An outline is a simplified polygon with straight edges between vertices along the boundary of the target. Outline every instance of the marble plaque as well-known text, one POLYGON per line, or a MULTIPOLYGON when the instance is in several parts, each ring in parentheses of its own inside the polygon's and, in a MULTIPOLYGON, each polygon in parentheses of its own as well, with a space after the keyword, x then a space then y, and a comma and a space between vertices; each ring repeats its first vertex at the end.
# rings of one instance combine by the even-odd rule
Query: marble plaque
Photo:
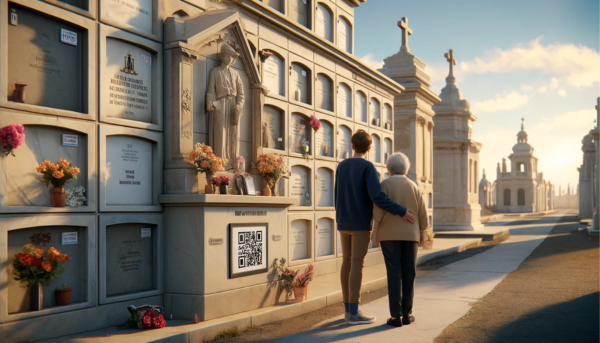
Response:
POLYGON ((153 15, 152 6, 152 0, 103 0, 102 11, 102 16, 108 18, 117 23, 125 23, 134 27, 148 34, 152 34, 152 19, 153 15))
POLYGON ((310 142, 310 132, 311 128, 309 124, 309 120, 304 116, 299 114, 293 113, 290 119, 290 148, 291 152, 302 153, 302 146, 303 142, 308 141, 310 142))
POLYGON ((333 31, 332 26, 333 28, 333 19, 332 14, 328 8, 324 4, 318 3, 316 8, 315 15, 316 15, 315 20, 315 31, 318 36, 322 37, 331 42, 333 41, 333 34, 332 36, 333 31))
POLYGON ((102 109, 107 116, 149 123, 152 122, 151 112, 152 82, 152 53, 139 47, 117 39, 107 38, 106 49, 105 72, 100 76, 107 78, 103 91, 107 95, 102 102, 102 109))
POLYGON ((329 218, 321 218, 317 220, 317 225, 315 237, 316 252, 316 257, 328 256, 334 254, 334 249, 333 240, 334 238, 333 233, 334 227, 333 220, 329 218))
POLYGON ((0 175, 7 175, 7 202, 9 206, 51 206, 50 190, 52 186, 47 187, 41 181, 41 174, 36 172, 36 167, 46 159, 56 164, 60 158, 65 158, 75 166, 80 168, 80 172, 77 176, 77 180, 69 180, 65 186, 66 190, 79 186, 88 189, 87 170, 87 161, 88 136, 81 133, 58 127, 37 125, 25 125, 25 143, 16 151, 15 156, 5 157, 6 163, 0 163, 0 175), (62 144, 62 134, 78 135, 78 146, 66 146, 62 144), (7 169, 3 170, 4 165, 7 169))
POLYGON ((285 81, 285 67, 282 59, 277 56, 274 53, 272 57, 267 58, 263 65, 264 69, 263 73, 264 75, 264 85, 266 85, 269 90, 270 94, 276 94, 281 96, 285 96, 285 91, 284 87, 285 81))
POLYGON ((311 204, 309 172, 308 168, 303 166, 292 166, 291 170, 290 185, 290 196, 295 197, 299 199, 299 206, 311 206, 311 204))
POLYGON ((315 134, 315 148, 318 156, 329 157, 334 157, 334 148, 335 148, 333 140, 333 125, 324 120, 321 120, 322 127, 315 134))
MULTIPOLYGON (((61 225, 63 226, 40 226, 8 231, 7 237, 2 239, 7 239, 7 253, 11 263, 13 255, 22 252, 24 244, 30 244, 43 249, 46 253, 49 248, 53 247, 72 258, 63 265, 65 273, 57 275, 58 280, 49 287, 43 287, 44 297, 44 308, 56 306, 55 289, 66 283, 72 288, 72 303, 87 301, 87 278, 88 274, 87 267, 87 229, 83 227, 61 225), (61 238, 63 232, 77 232, 78 238, 78 244, 62 245, 61 238)), ((6 282, 2 287, 8 289, 8 296, 4 304, 8 303, 4 310, 10 314, 30 311, 30 289, 26 287, 21 287, 19 282, 13 279, 12 275, 13 265, 7 262, 3 267, 3 271, 7 276, 6 282)), ((43 222, 42 218, 39 223, 43 222)))
POLYGON ((338 45, 340 49, 349 53, 352 53, 352 31, 351 26, 341 15, 338 19, 338 45))
POLYGON ((392 122, 393 120, 393 115, 391 106, 388 104, 384 104, 384 113, 385 117, 383 121, 384 122, 392 122))
POLYGON ((337 111, 338 115, 350 119, 352 118, 352 93, 349 87, 343 83, 340 83, 337 93, 337 111))
POLYGON ((15 88, 15 83, 27 84, 26 91, 25 103, 35 105, 79 112, 84 112, 83 97, 85 91, 83 73, 83 51, 87 49, 82 38, 84 31, 63 22, 56 21, 47 16, 42 15, 11 3, 10 7, 15 9, 18 16, 18 25, 8 25, 8 45, 7 49, 8 65, 7 72, 8 100, 13 101, 13 92, 15 88), (77 46, 61 42, 61 28, 76 33, 78 38, 77 46))
POLYGON ((372 98, 371 100, 370 109, 370 117, 373 122, 373 119, 379 119, 379 123, 381 121, 380 114, 380 104, 377 100, 372 98))
MULTIPOLYGON (((106 268, 106 296, 108 297, 151 290, 156 288, 154 283, 155 279, 155 266, 154 262, 155 248, 154 240, 152 237, 146 238, 142 238, 141 233, 141 229, 149 227, 149 224, 129 223, 109 226, 106 229, 106 265, 99 268, 106 268)), ((153 227, 153 231, 157 231, 153 227)))
POLYGON ((322 168, 317 169, 316 197, 316 202, 318 207, 330 207, 334 206, 334 200, 333 173, 330 169, 322 167, 322 168))
POLYGON ((329 111, 333 111, 332 91, 333 83, 328 77, 323 74, 318 74, 316 83, 315 87, 315 91, 316 103, 317 107, 329 111))
POLYGON ((283 116, 283 112, 277 108, 273 106, 265 105, 263 108, 263 130, 265 130, 263 133, 263 138, 266 142, 266 147, 274 149, 283 149, 283 144, 278 141, 279 138, 283 138, 283 134, 282 125, 284 120, 283 116))
POLYGON ((291 0, 289 4, 289 15, 290 19, 310 29, 310 12, 311 0, 291 0))
POLYGON ((290 96, 295 100, 304 103, 309 104, 310 96, 310 88, 309 84, 311 81, 310 74, 310 70, 309 70, 298 63, 292 63, 292 68, 290 78, 291 83, 290 96))
POLYGON ((371 161, 375 163, 381 163, 381 142, 380 138, 376 135, 372 135, 372 142, 373 140, 372 148, 369 154, 369 155, 373 156, 372 157, 371 161))
POLYGON ((291 261, 300 260, 304 259, 309 258, 309 247, 308 243, 310 226, 310 222, 306 220, 296 220, 291 222, 289 236, 289 245, 291 261))
POLYGON ((151 205, 153 202, 152 196, 153 192, 153 175, 152 142, 142 139, 130 136, 107 136, 106 141, 106 193, 106 205, 151 205))
POLYGON ((344 153, 348 153, 348 157, 352 157, 352 152, 351 139, 352 133, 350 129, 344 125, 340 125, 339 128, 337 138, 338 142, 337 146, 337 150, 338 158, 343 159, 344 157, 344 153))
POLYGON ((367 110, 368 110, 366 97, 363 92, 357 91, 356 94, 356 107, 357 115, 360 120, 361 121, 366 123, 368 119, 368 115, 367 110))

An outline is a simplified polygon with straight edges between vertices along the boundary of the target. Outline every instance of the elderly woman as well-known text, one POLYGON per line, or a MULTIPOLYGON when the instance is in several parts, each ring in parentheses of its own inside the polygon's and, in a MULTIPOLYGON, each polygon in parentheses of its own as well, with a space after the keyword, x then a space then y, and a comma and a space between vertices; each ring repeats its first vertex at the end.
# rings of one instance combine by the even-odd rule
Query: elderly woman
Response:
POLYGON ((407 325, 414 321, 412 314, 414 287, 416 275, 416 260, 418 247, 423 245, 425 238, 425 231, 428 226, 426 207, 422 194, 417 185, 406 177, 410 164, 409 160, 403 153, 395 153, 388 158, 387 167, 390 177, 381 183, 382 190, 393 202, 402 204, 416 213, 417 221, 413 223, 405 222, 401 217, 392 215, 374 205, 374 212, 373 245, 377 247, 380 243, 386 264, 389 299, 389 306, 391 318, 387 320, 388 325, 399 327, 403 325, 407 325))

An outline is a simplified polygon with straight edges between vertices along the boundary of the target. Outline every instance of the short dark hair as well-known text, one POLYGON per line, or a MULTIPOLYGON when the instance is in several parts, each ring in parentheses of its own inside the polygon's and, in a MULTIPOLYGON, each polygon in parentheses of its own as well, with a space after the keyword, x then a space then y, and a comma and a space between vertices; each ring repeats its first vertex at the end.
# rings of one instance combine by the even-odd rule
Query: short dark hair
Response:
POLYGON ((372 139, 369 133, 368 133, 363 130, 359 130, 351 137, 351 142, 354 147, 355 151, 362 154, 366 153, 368 149, 371 145, 372 143, 372 139))

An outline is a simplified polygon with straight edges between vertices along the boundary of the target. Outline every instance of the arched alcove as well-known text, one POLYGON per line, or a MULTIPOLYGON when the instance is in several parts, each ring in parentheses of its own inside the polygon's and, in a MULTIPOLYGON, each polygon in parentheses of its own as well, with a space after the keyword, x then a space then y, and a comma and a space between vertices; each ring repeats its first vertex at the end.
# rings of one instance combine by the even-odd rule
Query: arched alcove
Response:
POLYGON ((285 131, 285 117, 284 119, 285 112, 281 109, 272 105, 264 105, 262 117, 262 146, 274 149, 285 150, 285 144, 284 137, 285 131))
POLYGON ((317 173, 316 196, 315 202, 317 207, 334 207, 334 200, 333 187, 334 183, 333 176, 333 171, 329 168, 325 167, 317 168, 317 173))
POLYGON ((338 84, 337 97, 337 112, 339 116, 349 119, 352 119, 352 92, 350 88, 347 84, 342 82, 338 84))
POLYGON ((308 142, 309 148, 309 155, 313 155, 312 151, 310 150, 312 146, 312 129, 309 124, 310 120, 306 115, 299 113, 293 112, 290 117, 290 152, 302 154, 302 145, 308 142))
POLYGON ((323 3, 319 2, 316 7, 315 16, 315 32, 318 36, 323 38, 333 43, 333 12, 328 6, 323 3))
POLYGON ((376 134, 372 134, 371 136, 373 141, 371 150, 369 153, 371 157, 371 161, 375 163, 381 163, 381 141, 378 135, 376 134))
POLYGON ((334 153, 335 145, 333 139, 333 129, 334 127, 332 123, 326 120, 320 120, 322 126, 315 134, 315 146, 316 156, 329 157, 334 158, 334 153))
POLYGON ((263 83, 269 90, 270 94, 274 94, 282 96, 285 96, 285 59, 273 51, 269 51, 273 53, 273 56, 267 58, 263 66, 263 83))
POLYGON ((311 224, 310 226, 310 221, 303 219, 293 220, 290 224, 289 237, 289 254, 291 261, 307 259, 311 256, 309 251, 310 247, 309 243, 311 224))
POLYGON ((356 105, 355 107, 357 112, 356 113, 357 116, 360 121, 366 123, 368 119, 368 115, 367 98, 365 94, 361 91, 357 91, 355 101, 356 99, 356 105))
POLYGON ((392 128, 393 114, 392 109, 390 105, 386 103, 385 105, 384 103, 384 120, 383 118, 384 124, 384 128, 388 130, 391 130, 392 128))
POLYGON ((383 163, 387 163, 387 160, 392 153, 392 142, 390 138, 385 138, 384 141, 384 159, 383 163))
POLYGON ((317 108, 322 109, 328 111, 333 111, 333 81, 327 75, 322 73, 318 73, 315 86, 315 96, 316 104, 317 108))
POLYGON ((338 143, 337 150, 338 158, 341 159, 348 158, 352 156, 352 150, 351 141, 352 131, 348 126, 344 125, 340 125, 338 132, 338 143))
POLYGON ((352 54, 352 26, 346 18, 342 16, 338 16, 337 39, 338 39, 337 43, 339 48, 344 51, 352 54))
POLYGON ((311 93, 311 89, 312 81, 311 71, 309 68, 298 62, 292 62, 291 65, 290 86, 291 84, 290 90, 292 98, 296 101, 308 104, 312 104, 311 93))
POLYGON ((289 3, 288 15, 290 19, 305 27, 309 29, 311 28, 310 21, 310 14, 312 6, 312 0, 290 0, 289 3))
POLYGON ((295 197, 299 199, 299 206, 303 206, 308 207, 312 206, 311 195, 311 188, 310 171, 307 167, 300 165, 296 165, 291 167, 290 191, 291 197, 295 197))
POLYGON ((376 99, 375 98, 371 98, 370 102, 370 106, 371 124, 377 126, 381 126, 381 125, 380 102, 376 99))
POLYGON ((320 257, 334 255, 334 246, 333 242, 335 237, 334 226, 334 220, 330 218, 323 217, 318 219, 316 223, 317 225, 315 239, 315 254, 317 258, 320 257))

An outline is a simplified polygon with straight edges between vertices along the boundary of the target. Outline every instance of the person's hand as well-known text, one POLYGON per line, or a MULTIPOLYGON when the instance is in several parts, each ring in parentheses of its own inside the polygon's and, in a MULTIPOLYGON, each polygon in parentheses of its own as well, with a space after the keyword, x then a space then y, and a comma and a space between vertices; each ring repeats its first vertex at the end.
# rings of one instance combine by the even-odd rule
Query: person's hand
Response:
POLYGON ((372 246, 375 247, 379 247, 379 243, 377 235, 377 233, 375 230, 372 235, 372 246))
POLYGON ((420 240, 418 246, 418 247, 422 247, 424 246, 426 237, 425 236, 425 231, 421 231, 420 236, 420 240))
POLYGON ((216 110, 216 108, 213 104, 213 101, 209 100, 207 100, 207 111, 212 111, 216 110))
POLYGON ((402 218, 407 222, 411 223, 415 223, 416 221, 416 217, 415 217, 410 209, 408 209, 404 216, 402 218))

